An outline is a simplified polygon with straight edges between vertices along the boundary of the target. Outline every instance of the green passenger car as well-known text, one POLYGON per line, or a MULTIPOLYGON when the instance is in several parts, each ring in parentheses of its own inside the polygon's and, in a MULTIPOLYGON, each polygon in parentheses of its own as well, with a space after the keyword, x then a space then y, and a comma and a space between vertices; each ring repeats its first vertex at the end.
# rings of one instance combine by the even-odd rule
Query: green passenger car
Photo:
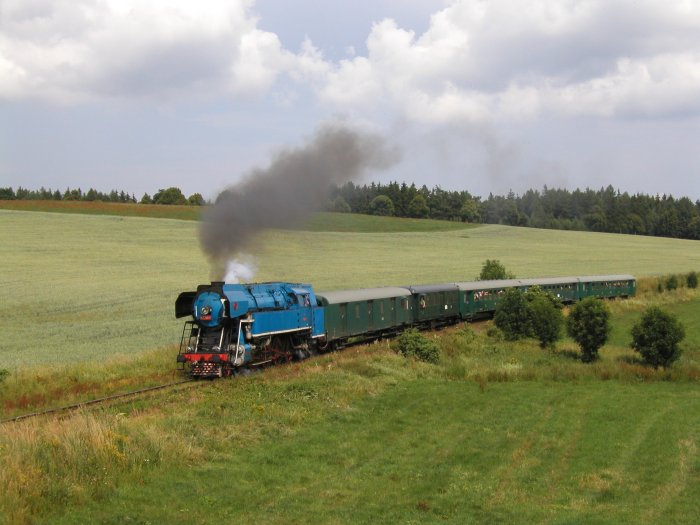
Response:
POLYGON ((322 292, 316 294, 318 305, 325 308, 325 320, 326 342, 337 345, 341 345, 349 339, 356 337, 370 338, 379 336, 396 334, 412 324, 413 316, 413 305, 411 293, 408 289, 397 287, 376 288, 322 292))
POLYGON ((636 279, 631 275, 605 275, 603 276, 576 276, 549 278, 500 280, 464 282, 455 283, 459 289, 459 309, 462 319, 469 320, 492 315, 506 290, 513 288, 525 291, 534 286, 538 286, 544 291, 552 294, 564 303, 572 303, 590 296, 604 298, 627 297, 634 296, 636 292, 636 279))
POLYGON ((497 280, 481 281, 461 282, 455 283, 459 290, 459 307, 460 315, 463 320, 468 320, 490 316, 496 308, 500 298, 508 289, 515 288, 523 289, 524 288, 520 280, 511 279, 509 280, 497 280))
POLYGON ((459 290, 456 284, 448 284, 428 285, 412 286, 408 287, 413 296, 413 322, 417 325, 429 325, 436 326, 446 324, 454 321, 460 318, 459 305, 459 290))
POLYGON ((624 275, 586 276, 579 276, 579 298, 582 299, 591 296, 603 298, 626 297, 630 297, 636 295, 636 279, 631 275, 624 275))
POLYGON ((522 279, 521 282, 523 289, 527 289, 533 286, 537 286, 546 292, 550 293, 564 303, 572 303, 579 299, 579 277, 558 277, 556 278, 548 278, 522 279))

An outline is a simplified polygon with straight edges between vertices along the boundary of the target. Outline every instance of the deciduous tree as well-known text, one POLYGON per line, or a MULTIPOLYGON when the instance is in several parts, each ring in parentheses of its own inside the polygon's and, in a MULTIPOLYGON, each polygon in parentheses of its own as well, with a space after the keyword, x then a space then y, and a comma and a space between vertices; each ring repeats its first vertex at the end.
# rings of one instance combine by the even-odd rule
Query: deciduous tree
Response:
POLYGON ((515 275, 511 272, 507 271, 504 265, 498 260, 487 259, 483 265, 478 280, 483 280, 515 279, 515 275))
POLYGON ((387 216, 394 216, 394 205, 392 201, 388 196, 384 195, 379 195, 372 200, 370 204, 369 210, 372 215, 387 216))
POLYGON ((604 302, 595 297, 588 297, 577 303, 571 310, 567 319, 567 332, 577 343, 581 349, 583 362, 590 362, 598 359, 598 351, 607 341, 611 329, 610 318, 610 310, 604 302))
POLYGON ((645 362, 657 368, 662 365, 666 369, 682 354, 679 344, 685 336, 685 329, 675 316, 664 311, 658 307, 652 306, 644 312, 639 322, 632 327, 632 347, 641 355, 645 362))
POLYGON ((494 314, 494 322, 499 329, 503 332, 505 338, 512 341, 533 335, 529 304, 523 292, 519 289, 511 288, 506 291, 499 302, 494 314))

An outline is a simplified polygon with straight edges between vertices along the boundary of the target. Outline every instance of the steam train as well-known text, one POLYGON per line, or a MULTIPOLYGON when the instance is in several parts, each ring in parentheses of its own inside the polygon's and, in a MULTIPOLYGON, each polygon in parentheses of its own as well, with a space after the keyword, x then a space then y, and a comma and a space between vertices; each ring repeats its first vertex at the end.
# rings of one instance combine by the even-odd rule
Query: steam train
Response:
POLYGON ((315 293, 311 285, 280 282, 245 284, 231 284, 219 282, 198 286, 197 290, 180 293, 175 304, 176 318, 193 317, 184 324, 177 362, 193 377, 221 377, 247 371, 264 365, 281 363, 365 341, 394 336, 411 327, 422 329, 439 327, 492 315, 506 290, 516 288, 524 291, 533 286, 537 286, 559 298, 564 303, 572 303, 589 296, 608 298, 635 296, 636 280, 632 275, 603 275, 534 279, 523 279, 459 282, 442 284, 358 289, 315 293))

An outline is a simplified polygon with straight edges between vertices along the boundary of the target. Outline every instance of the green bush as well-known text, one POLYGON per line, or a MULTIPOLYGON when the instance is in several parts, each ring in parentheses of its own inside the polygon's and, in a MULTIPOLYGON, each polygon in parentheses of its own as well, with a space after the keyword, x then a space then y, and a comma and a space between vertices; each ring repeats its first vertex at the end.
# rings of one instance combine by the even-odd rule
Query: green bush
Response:
POLYGON ((678 280, 676 275, 671 275, 667 277, 665 285, 666 285, 666 289, 670 291, 674 290, 678 288, 678 280))
POLYGON ((487 328, 486 333, 486 335, 491 338, 496 339, 494 340, 500 341, 504 339, 504 335, 502 331, 496 326, 495 325, 491 325, 487 328))
POLYGON ((538 288, 537 291, 530 290, 525 294, 529 304, 529 314, 531 325, 532 334, 538 339, 541 348, 552 347, 561 336, 561 331, 564 321, 561 311, 559 301, 550 294, 540 291, 538 288))
POLYGON ((494 324, 503 332, 505 339, 511 341, 531 336, 533 333, 530 316, 529 304, 523 292, 518 289, 508 289, 499 302, 494 315, 494 324))
POLYGON ((507 290, 496 308, 494 319, 496 325, 503 333, 506 340, 515 340, 530 337, 536 337, 539 341, 542 348, 552 346, 560 338, 563 321, 561 310, 561 304, 557 298, 535 286, 524 293, 520 290, 514 289, 507 290))
POLYGON ((679 344, 685 336, 685 329, 675 316, 664 311, 657 307, 653 306, 646 309, 639 322, 632 327, 632 346, 642 357, 646 363, 657 368, 661 365, 666 369, 680 356, 681 352, 679 344))
POLYGON ((687 286, 689 289, 693 289, 697 288, 698 284, 698 277, 696 272, 692 271, 687 276, 686 280, 687 286))
POLYGON ((516 277, 512 272, 508 272, 503 264, 498 260, 493 260, 487 259, 483 264, 478 280, 490 280, 513 279, 516 277))
POLYGON ((607 305, 601 300, 595 297, 588 297, 576 304, 572 309, 567 319, 567 332, 577 343, 580 347, 582 352, 582 361, 587 362, 595 361, 598 357, 598 351, 606 342, 611 330, 610 318, 611 314, 607 305))
POLYGON ((0 369, 0 383, 2 383, 9 375, 9 371, 6 369, 0 369))
POLYGON ((435 342, 428 339, 415 329, 410 329, 401 334, 397 341, 398 347, 398 352, 405 357, 413 357, 419 360, 430 363, 438 363, 440 356, 440 351, 438 346, 435 342))

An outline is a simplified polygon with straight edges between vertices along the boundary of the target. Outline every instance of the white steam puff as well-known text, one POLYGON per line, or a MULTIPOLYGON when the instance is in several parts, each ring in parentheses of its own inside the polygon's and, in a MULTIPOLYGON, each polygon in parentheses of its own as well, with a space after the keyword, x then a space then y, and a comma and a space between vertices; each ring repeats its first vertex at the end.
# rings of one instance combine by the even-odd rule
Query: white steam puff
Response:
POLYGON ((247 256, 243 256, 243 258, 238 258, 228 261, 226 267, 226 271, 224 279, 224 282, 234 284, 244 282, 251 282, 255 276, 256 270, 251 257, 247 256))

